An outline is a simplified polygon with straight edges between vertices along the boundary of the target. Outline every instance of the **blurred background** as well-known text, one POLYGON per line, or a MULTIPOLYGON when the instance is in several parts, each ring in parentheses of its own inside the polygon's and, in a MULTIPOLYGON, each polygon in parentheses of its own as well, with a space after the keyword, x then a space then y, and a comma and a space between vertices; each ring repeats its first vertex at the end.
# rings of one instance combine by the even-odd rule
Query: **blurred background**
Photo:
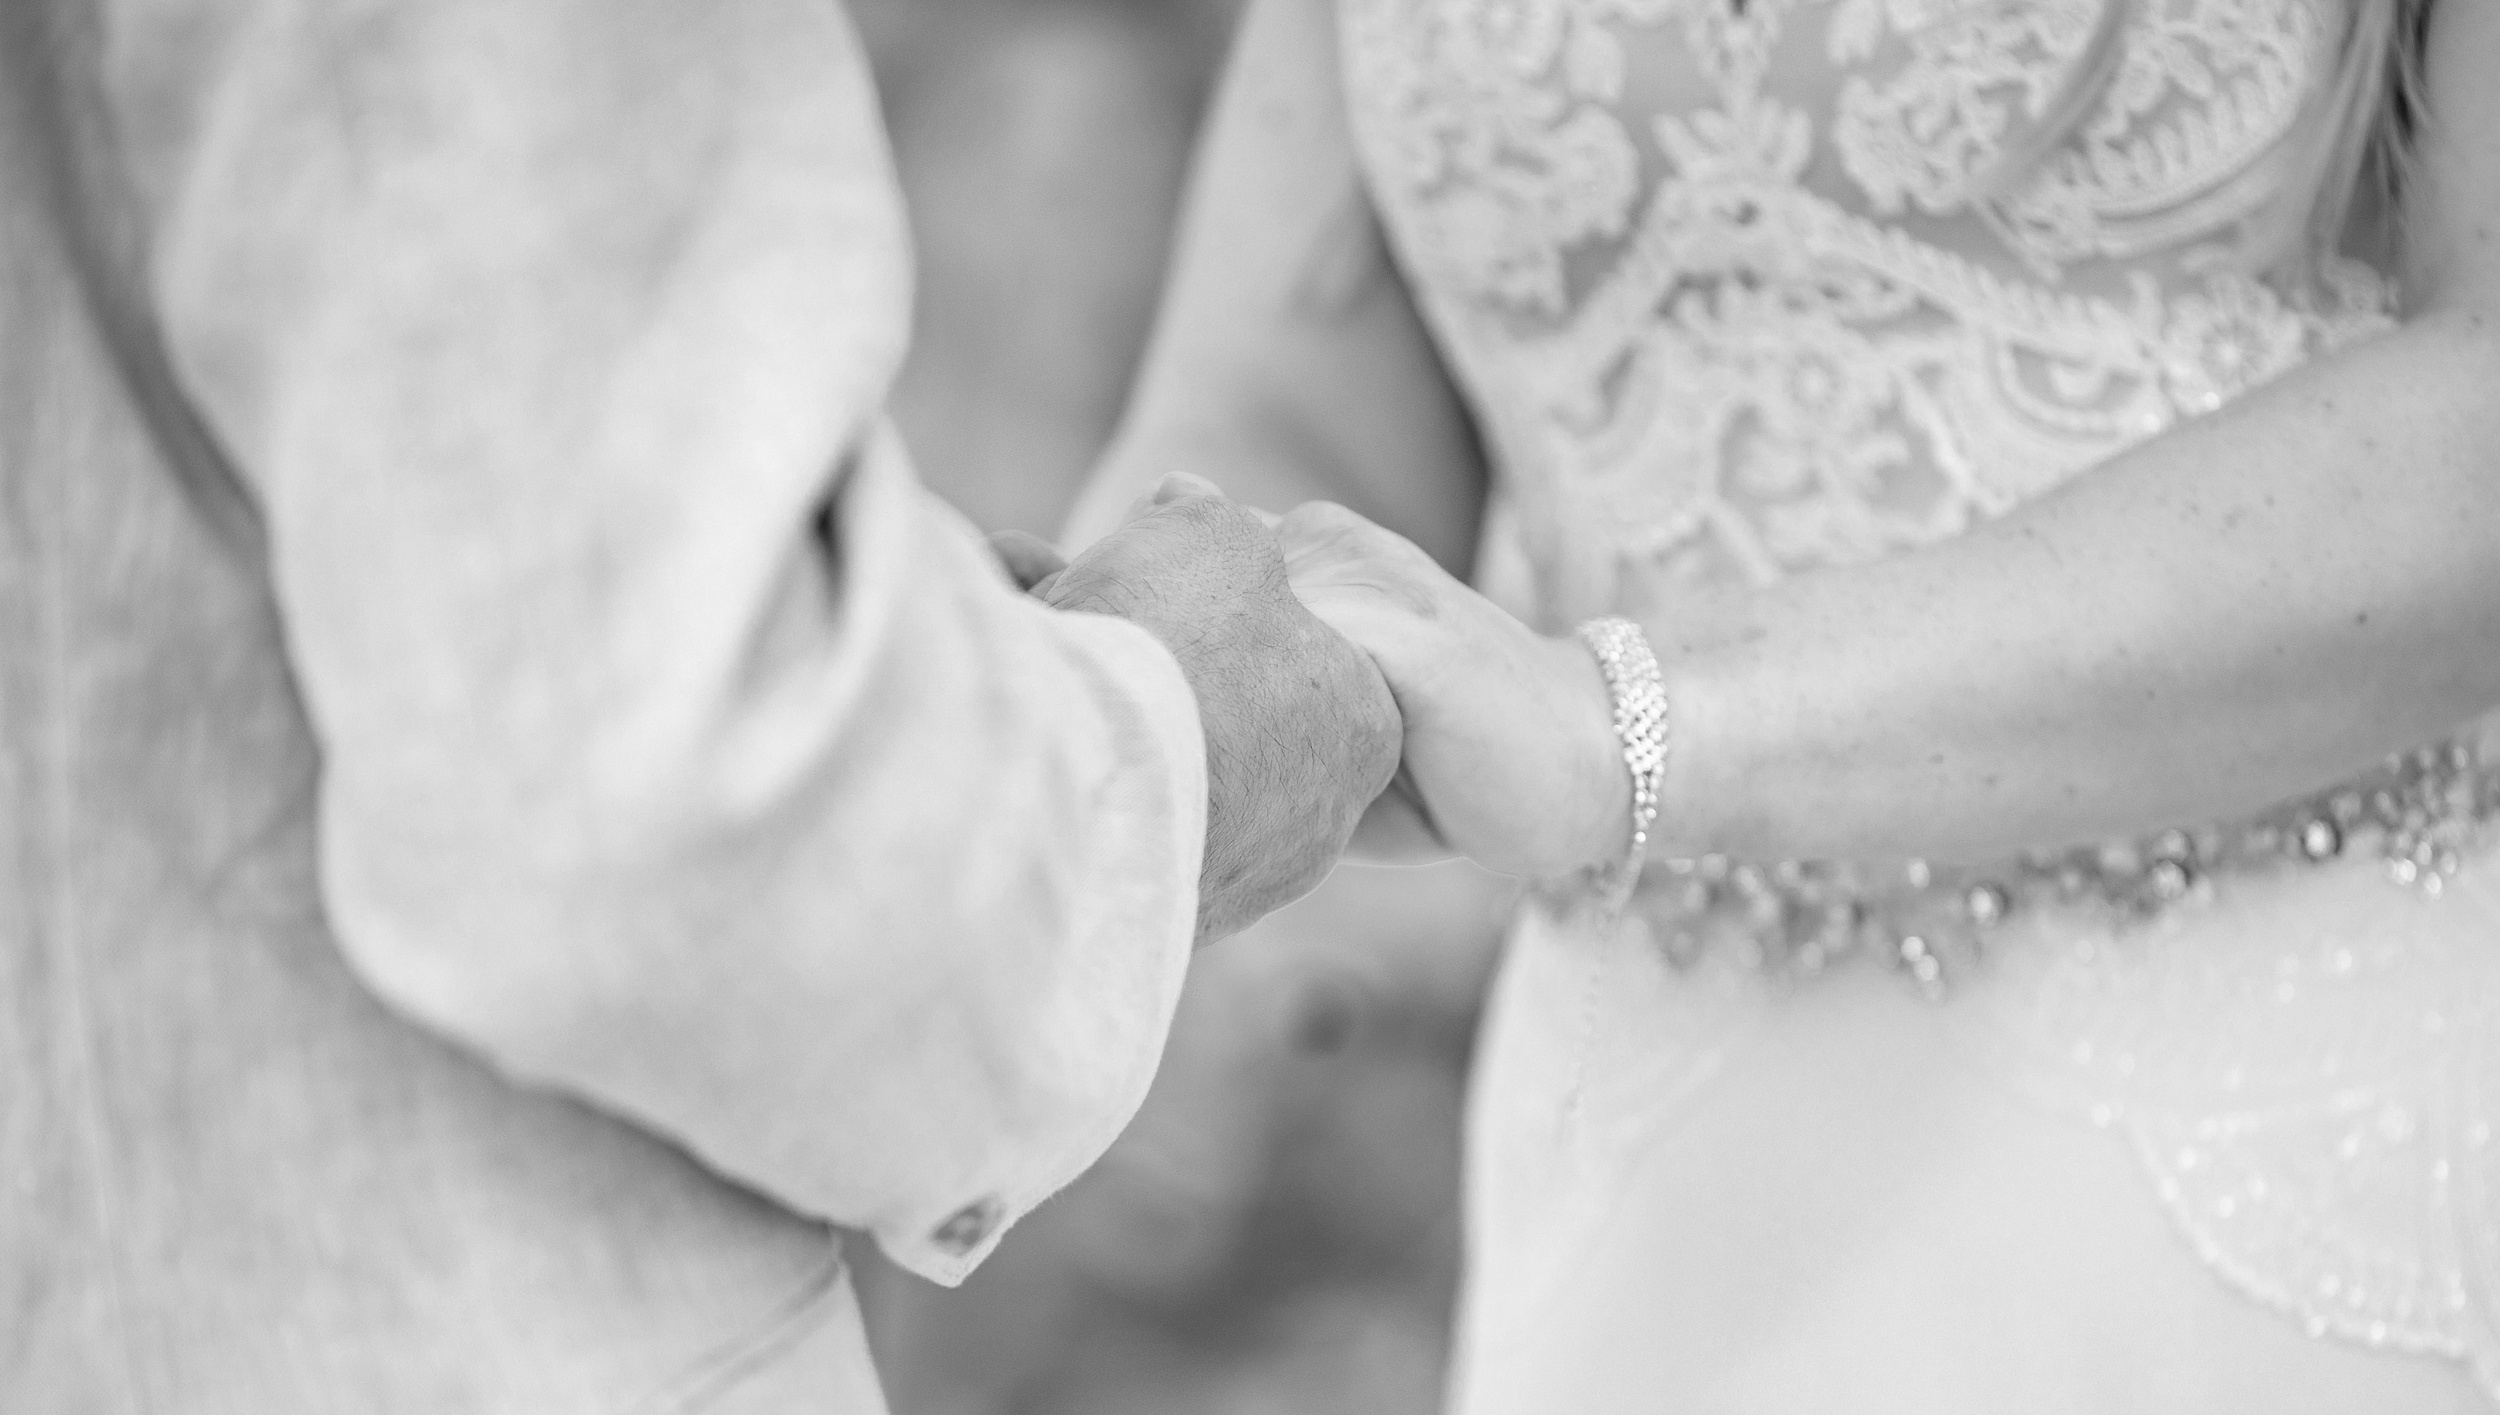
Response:
MULTIPOLYGON (((1458 1115, 1477 1005, 1507 887, 1461 866, 1421 871, 1342 870, 1314 896, 1197 959, 1162 1076, 1136 1124, 1096 1170, 1028 1220, 971 1283, 952 1293, 873 1265, 862 1281, 873 1340, 897 1415, 1416 1415, 1436 1408, 1458 1258, 1458 1115)), ((916 343, 894 404, 928 483, 988 530, 1015 526, 1050 536, 1113 423, 1148 326, 1190 148, 1240 0, 851 0, 878 69, 920 257, 916 343)))

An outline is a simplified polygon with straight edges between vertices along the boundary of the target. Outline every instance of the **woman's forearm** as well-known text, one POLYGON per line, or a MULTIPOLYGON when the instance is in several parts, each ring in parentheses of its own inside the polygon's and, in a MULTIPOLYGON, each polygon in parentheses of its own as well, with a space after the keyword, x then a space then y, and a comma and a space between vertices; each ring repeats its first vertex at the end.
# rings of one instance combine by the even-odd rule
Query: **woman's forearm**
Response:
POLYGON ((2321 359, 2215 414, 2175 428, 2015 513, 1931 550, 1873 566, 1652 607, 1645 617, 1673 680, 1677 737, 1662 823, 1667 849, 1774 857, 1997 858, 2020 846, 2060 844, 2228 817, 2328 784, 2391 751, 2433 740, 2500 702, 2500 336, 2479 314, 2450 311, 2321 359))
POLYGON ((1210 379, 1203 391, 1160 392, 1138 398, 1073 505, 1060 535, 1063 548, 1074 551, 1116 528, 1128 506, 1173 472, 1188 472, 1217 482, 1231 499, 1277 514, 1310 500, 1359 501, 1358 480, 1346 474, 1344 451, 1330 445, 1332 427, 1307 425, 1290 402, 1264 412, 1246 407, 1236 379, 1210 379))
POLYGON ((1331 0, 1260 0, 1247 11, 1199 156, 1156 329, 1118 436, 1062 532, 1062 543, 1073 550, 1115 526, 1127 504, 1171 471, 1212 477, 1235 499, 1278 513, 1309 499, 1341 502, 1396 528, 1461 574, 1473 548, 1485 477, 1468 420, 1393 260, 1363 189, 1343 107, 1331 0))

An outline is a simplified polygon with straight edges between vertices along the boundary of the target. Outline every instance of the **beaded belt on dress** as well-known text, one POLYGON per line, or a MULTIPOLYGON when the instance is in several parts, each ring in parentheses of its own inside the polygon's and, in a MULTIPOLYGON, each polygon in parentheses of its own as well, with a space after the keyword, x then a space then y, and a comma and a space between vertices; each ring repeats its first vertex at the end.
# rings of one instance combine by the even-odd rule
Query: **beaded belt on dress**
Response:
POLYGON ((2458 740, 2393 757, 2367 776, 2232 825, 2168 830, 2147 838, 2059 851, 2036 851, 1993 866, 1950 868, 1916 860, 1892 867, 1788 861, 1764 865, 1715 856, 1653 862, 1628 908, 1649 922, 1657 943, 1678 966, 1690 966, 1711 950, 1726 948, 1750 968, 1810 974, 1855 958, 1872 958, 1903 972, 1931 996, 1943 996, 1952 975, 1981 961, 1990 934, 2027 910, 2094 910, 2116 927, 2138 926, 2172 908, 2211 900, 2216 878, 2255 877, 2375 853, 2394 883, 2436 896, 2461 866, 2485 822, 2500 812, 2500 769, 2484 765, 2476 748, 2458 740))

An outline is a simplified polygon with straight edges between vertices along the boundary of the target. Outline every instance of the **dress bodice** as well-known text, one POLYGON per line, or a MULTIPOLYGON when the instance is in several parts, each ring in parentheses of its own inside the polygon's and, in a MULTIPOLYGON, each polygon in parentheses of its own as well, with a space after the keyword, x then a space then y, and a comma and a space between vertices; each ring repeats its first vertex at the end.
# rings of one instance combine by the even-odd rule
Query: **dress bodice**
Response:
POLYGON ((1546 616, 1588 613, 1614 572, 1770 580, 1811 567, 1857 562, 1944 538, 2385 318, 2387 285, 2363 265, 2339 262, 2296 293, 2255 278, 2236 257, 2242 223, 2283 192, 2283 148, 2339 11, 2335 0, 2207 0, 2143 7, 2114 83, 2072 143, 1999 197, 1977 197, 1998 150, 2054 92, 2094 26, 2101 0, 1349 0, 1345 22, 1352 105, 1374 190, 1428 310, 1501 452, 1504 510, 1529 559, 1546 616))
MULTIPOLYGON (((1350 108, 1374 201, 1496 460, 1480 576, 1488 592, 1549 630, 1709 580, 1762 583, 1940 542, 2335 345, 2392 324, 2392 286, 2364 263, 2336 258, 2297 283, 2258 273, 2247 232, 2291 192, 2290 136, 2344 25, 2343 0, 2177 0, 2134 7, 2109 86, 2065 145, 2016 181, 1994 181, 1994 158, 2045 106, 2093 35, 2105 0, 1340 0, 1350 108)), ((2025 1061, 2026 1077, 2127 1137, 2198 1255, 2240 1288, 2323 1333, 2466 1358, 2500 1397, 2500 875, 2481 825, 2498 797, 2471 747, 2397 761, 2382 776, 2242 826, 2176 836, 2176 858, 2043 859, 2014 876, 1913 879, 1904 909, 1996 935, 1990 980, 1955 1001, 2025 1061)), ((1666 1004, 1687 1039, 1645 1057, 1637 1083, 1662 1095, 1709 1069, 1708 1047, 1760 979, 1715 994, 1700 980, 1666 1004)), ((1756 951, 1794 946, 1798 889, 1762 888, 1743 944, 1756 951)), ((1725 873, 1680 884, 1699 904, 1736 896, 1725 873)))

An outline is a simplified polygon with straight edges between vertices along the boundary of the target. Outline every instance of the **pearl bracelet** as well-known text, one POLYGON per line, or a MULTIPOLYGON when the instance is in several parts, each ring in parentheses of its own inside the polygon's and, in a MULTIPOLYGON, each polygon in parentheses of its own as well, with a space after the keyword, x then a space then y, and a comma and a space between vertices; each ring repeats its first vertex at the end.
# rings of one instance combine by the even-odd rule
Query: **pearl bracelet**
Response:
POLYGON ((1638 882, 1658 808, 1659 795, 1670 744, 1668 704, 1658 661, 1641 626, 1628 619, 1613 616, 1590 619, 1574 631, 1596 658, 1612 697, 1612 721, 1632 783, 1632 827, 1630 847, 1623 861, 1598 869, 1595 879, 1610 908, 1619 909, 1628 900, 1638 882))

